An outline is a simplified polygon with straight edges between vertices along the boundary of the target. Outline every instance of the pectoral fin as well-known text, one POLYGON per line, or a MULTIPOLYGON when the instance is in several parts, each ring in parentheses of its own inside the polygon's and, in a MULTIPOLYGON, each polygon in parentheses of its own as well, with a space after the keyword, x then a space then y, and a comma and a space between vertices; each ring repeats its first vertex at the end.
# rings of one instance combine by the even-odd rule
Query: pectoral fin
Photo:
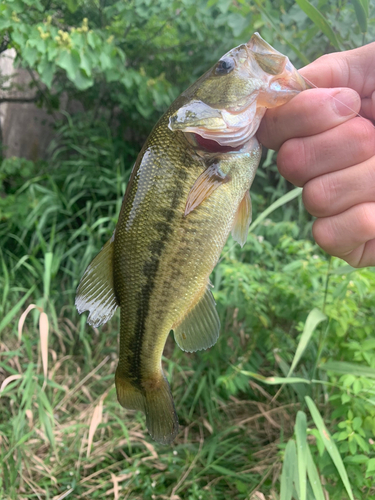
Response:
POLYGON ((93 260, 86 269, 77 289, 75 304, 80 314, 86 310, 90 312, 87 321, 90 325, 96 327, 106 323, 113 315, 119 304, 115 295, 113 279, 113 260, 114 236, 104 245, 101 251, 93 260))
POLYGON ((173 327, 175 339, 178 345, 182 350, 190 352, 206 349, 215 344, 219 336, 220 326, 220 321, 217 313, 213 296, 208 286, 202 296, 196 303, 173 327))
POLYGON ((236 241, 243 247, 247 240, 248 230, 251 222, 252 216, 252 207, 251 203, 250 194, 247 190, 240 204, 236 213, 231 233, 234 240, 236 241))
POLYGON ((206 169, 197 179, 189 193, 185 208, 185 216, 186 216, 195 209, 206 199, 220 186, 224 183, 230 181, 230 176, 221 174, 219 165, 216 163, 206 169))

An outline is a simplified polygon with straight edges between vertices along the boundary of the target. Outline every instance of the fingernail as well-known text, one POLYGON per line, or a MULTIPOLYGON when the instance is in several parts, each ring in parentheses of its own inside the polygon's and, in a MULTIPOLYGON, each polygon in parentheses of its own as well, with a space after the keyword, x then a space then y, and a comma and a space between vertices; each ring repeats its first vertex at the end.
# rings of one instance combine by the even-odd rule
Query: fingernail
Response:
POLYGON ((358 113, 360 106, 360 98, 357 92, 351 89, 346 88, 342 89, 333 96, 333 106, 337 114, 341 116, 346 116, 358 113))

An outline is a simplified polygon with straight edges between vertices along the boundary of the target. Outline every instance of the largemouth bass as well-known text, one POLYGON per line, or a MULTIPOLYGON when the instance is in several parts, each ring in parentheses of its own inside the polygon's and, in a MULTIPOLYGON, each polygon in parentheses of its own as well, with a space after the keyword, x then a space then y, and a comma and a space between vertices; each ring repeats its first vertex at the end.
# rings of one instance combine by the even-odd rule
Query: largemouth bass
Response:
POLYGON ((178 421, 169 385, 163 373, 161 359, 167 337, 172 329, 179 348, 190 352, 211 347, 218 339, 220 323, 210 288, 209 276, 218 260, 230 232, 241 245, 245 243, 251 218, 250 188, 261 157, 261 148, 255 135, 266 109, 281 105, 307 87, 289 59, 274 49, 255 33, 248 43, 238 46, 227 53, 207 72, 177 98, 155 126, 137 158, 124 198, 115 233, 85 271, 77 290, 76 305, 79 312, 89 311, 88 324, 99 326, 111 318, 117 307, 121 305, 119 353, 119 361, 115 377, 118 400, 123 407, 143 411, 146 415, 146 424, 151 437, 161 443, 171 443, 178 431, 178 421))

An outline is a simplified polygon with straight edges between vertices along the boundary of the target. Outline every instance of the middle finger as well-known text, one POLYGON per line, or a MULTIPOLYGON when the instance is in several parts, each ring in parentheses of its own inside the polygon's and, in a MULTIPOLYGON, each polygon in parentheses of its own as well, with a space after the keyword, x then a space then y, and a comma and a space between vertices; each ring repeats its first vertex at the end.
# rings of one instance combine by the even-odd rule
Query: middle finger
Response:
POLYGON ((358 117, 320 134, 304 138, 296 138, 286 141, 280 149, 277 160, 279 171, 289 181, 298 186, 302 186, 311 179, 327 173, 343 169, 367 160, 375 154, 375 128, 368 120, 358 117))

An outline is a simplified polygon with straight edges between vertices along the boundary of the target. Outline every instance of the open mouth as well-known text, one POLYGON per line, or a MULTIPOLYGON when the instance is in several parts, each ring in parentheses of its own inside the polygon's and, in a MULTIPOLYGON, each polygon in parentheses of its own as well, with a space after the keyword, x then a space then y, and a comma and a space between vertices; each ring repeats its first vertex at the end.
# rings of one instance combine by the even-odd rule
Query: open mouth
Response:
POLYGON ((222 153, 238 151, 243 148, 243 143, 237 146, 221 145, 214 140, 205 138, 198 134, 194 133, 193 135, 196 142, 200 147, 206 151, 214 153, 222 153))

